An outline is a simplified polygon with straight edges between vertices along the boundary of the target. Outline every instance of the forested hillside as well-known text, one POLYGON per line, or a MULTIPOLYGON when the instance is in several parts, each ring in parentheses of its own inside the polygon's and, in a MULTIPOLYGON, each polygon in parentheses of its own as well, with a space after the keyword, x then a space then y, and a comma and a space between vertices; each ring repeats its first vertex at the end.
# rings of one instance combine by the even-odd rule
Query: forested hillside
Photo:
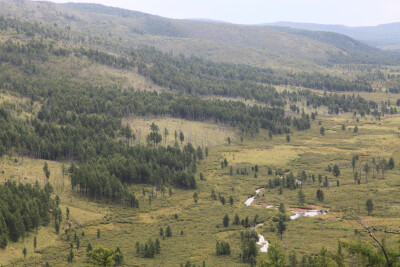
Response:
MULTIPOLYGON (((56 4, 41 2, 0 0, 0 180, 5 182, 0 187, 0 260, 20 266, 35 263, 50 266, 97 264, 177 266, 181 263, 212 266, 269 265, 274 259, 274 251, 286 259, 282 246, 312 263, 324 260, 340 265, 342 259, 355 260, 362 249, 344 239, 354 232, 350 212, 361 205, 357 201, 369 193, 378 202, 376 222, 382 225, 382 206, 391 205, 385 198, 392 198, 397 168, 394 162, 400 155, 397 149, 397 115, 400 71, 396 57, 340 35, 196 21, 172 20, 137 12, 89 4, 56 4), (302 213, 297 210, 321 209, 317 215, 335 214, 328 220, 290 219, 289 212, 302 213), (292 235, 304 228, 297 221, 305 224, 304 234, 313 233, 313 223, 319 231, 316 242, 307 247, 292 235), (331 229, 326 242, 329 253, 319 247, 323 242, 320 229, 331 229), (349 251, 345 256, 332 250, 337 246, 337 233, 343 240, 338 244, 349 251), (373 185, 388 193, 376 196, 373 185), (110 255, 105 264, 97 255, 110 255), (348 201, 343 194, 351 198, 349 207, 342 206, 348 201), (227 47, 225 56, 214 57, 227 47), (202 51, 191 47, 194 42, 202 51), (259 62, 251 63, 253 55, 259 62)), ((383 257, 372 248, 369 255, 381 264, 383 257)), ((392 203, 387 216, 395 217, 396 206, 392 203)))
MULTIPOLYGON (((22 5, 9 0, 1 0, 1 14, 8 16, 30 17, 41 22, 55 25, 68 30, 66 34, 71 36, 74 31, 89 33, 94 43, 98 43, 98 39, 104 39, 104 43, 110 48, 125 47, 132 45, 151 45, 165 52, 183 53, 207 58, 217 61, 252 64, 259 67, 285 65, 290 67, 302 65, 312 70, 315 65, 325 65, 335 63, 348 64, 352 62, 366 62, 371 63, 370 54, 364 49, 358 50, 356 58, 340 45, 334 42, 326 42, 324 39, 273 30, 266 27, 252 26, 244 26, 231 24, 185 20, 174 20, 137 12, 90 4, 73 4, 57 5, 46 2, 26 2, 22 5)), ((383 58, 390 61, 390 56, 381 53, 383 58)))

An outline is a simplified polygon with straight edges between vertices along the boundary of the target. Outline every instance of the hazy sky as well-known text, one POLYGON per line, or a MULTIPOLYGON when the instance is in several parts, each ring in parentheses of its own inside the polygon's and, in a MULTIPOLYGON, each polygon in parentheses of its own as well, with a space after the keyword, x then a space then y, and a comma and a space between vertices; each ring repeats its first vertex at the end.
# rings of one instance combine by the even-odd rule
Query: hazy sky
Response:
POLYGON ((77 0, 50 0, 53 2, 76 2, 99 3, 106 5, 124 8, 162 16, 172 18, 205 18, 243 24, 252 24, 281 21, 306 22, 329 24, 342 24, 350 26, 359 26, 374 25, 393 22, 400 22, 400 0, 241 0, 243 1, 235 0, 77 0))

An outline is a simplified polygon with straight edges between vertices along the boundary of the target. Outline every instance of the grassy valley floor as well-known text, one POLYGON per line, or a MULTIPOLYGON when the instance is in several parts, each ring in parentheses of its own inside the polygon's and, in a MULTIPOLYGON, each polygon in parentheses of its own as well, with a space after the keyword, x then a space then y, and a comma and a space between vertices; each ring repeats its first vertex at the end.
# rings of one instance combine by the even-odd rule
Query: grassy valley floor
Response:
MULTIPOLYGON (((265 224, 257 229, 269 242, 279 242, 287 254, 295 250, 299 256, 304 253, 317 254, 323 245, 330 251, 336 251, 338 240, 349 240, 360 238, 366 242, 372 242, 352 218, 359 215, 368 225, 383 228, 396 228, 399 220, 398 186, 400 182, 398 163, 381 178, 381 173, 372 178, 372 170, 368 175, 368 183, 363 170, 360 185, 354 183, 351 161, 352 155, 360 155, 356 168, 373 158, 400 158, 398 131, 400 118, 394 117, 378 121, 363 118, 358 122, 349 117, 321 118, 321 125, 313 121, 312 130, 292 133, 290 143, 286 142, 285 136, 274 136, 271 140, 263 130, 256 137, 245 136, 243 143, 233 129, 210 124, 166 119, 155 120, 160 126, 187 132, 194 143, 200 145, 197 139, 218 135, 222 138, 212 138, 216 143, 210 144, 209 155, 199 166, 196 176, 203 172, 206 181, 198 180, 198 190, 186 190, 172 189, 172 195, 165 194, 150 186, 134 186, 140 202, 140 209, 132 209, 100 201, 87 201, 70 188, 69 177, 62 177, 61 163, 49 162, 51 174, 50 181, 61 198, 64 217, 59 236, 55 234, 53 223, 28 236, 23 242, 12 244, 0 256, 0 260, 11 259, 17 265, 48 262, 52 266, 68 265, 69 241, 64 231, 69 227, 65 217, 65 208, 70 207, 71 239, 76 231, 81 243, 79 251, 74 246, 75 260, 70 266, 81 266, 86 264, 86 247, 89 240, 94 248, 100 246, 112 248, 120 247, 127 266, 177 266, 188 261, 200 266, 204 260, 207 266, 246 266, 240 261, 241 248, 240 233, 245 227, 232 225, 223 228, 222 218, 227 213, 231 223, 236 213, 241 218, 248 216, 252 220, 256 214, 265 224), (330 188, 324 188, 325 202, 319 202, 316 198, 316 190, 320 187, 317 177, 314 183, 310 177, 302 187, 306 200, 305 208, 324 208, 329 213, 315 217, 302 217, 289 222, 281 241, 270 220, 277 212, 276 207, 283 201, 290 216, 293 210, 299 210, 297 190, 284 189, 281 195, 278 189, 263 189, 256 197, 251 206, 243 205, 247 198, 255 195, 255 189, 265 187, 274 176, 268 174, 268 167, 277 170, 292 171, 296 176, 299 171, 328 177, 330 188), (145 242, 149 239, 161 238, 161 253, 152 259, 145 259, 137 256, 135 244, 145 242), (216 241, 227 241, 231 246, 231 256, 215 256, 215 245, 216 241), (341 173, 337 178, 325 170, 327 166, 335 164, 340 167, 341 173), (370 197, 374 203, 373 216, 366 216, 365 203, 370 197), (165 230, 168 225, 172 230, 172 237, 159 237, 160 226, 165 230), (212 189, 227 200, 225 204, 211 198, 212 189), (247 167, 248 175, 236 174, 236 169, 247 167), (33 253, 33 235, 37 235, 38 249, 33 253), (28 251, 27 258, 22 259, 22 249, 25 245, 28 251), (257 164, 259 168, 256 179, 251 167, 257 164), (229 166, 221 170, 221 163, 226 158, 229 166), (223 139, 229 135, 233 141, 229 146, 223 139), (322 125, 326 130, 323 137, 318 130, 322 125), (198 203, 192 198, 195 191, 199 195, 198 203), (359 129, 358 133, 353 133, 353 127, 357 124, 359 129), (234 199, 232 206, 228 200, 231 195, 234 199), (100 239, 96 236, 98 228, 101 233, 100 239), (341 125, 346 125, 346 130, 341 130, 341 125), (234 174, 230 176, 230 165, 234 174), (149 195, 154 195, 150 202, 149 195), (336 186, 338 179, 340 187, 336 186), (275 207, 266 209, 270 205, 275 207)), ((42 168, 44 161, 14 156, 4 156, 0 162, 1 178, 27 183, 46 182, 42 168)), ((132 120, 134 126, 146 129, 149 121, 142 119, 132 120)), ((385 235, 385 245, 396 245, 396 239, 385 235)), ((266 257, 266 253, 259 253, 258 260, 266 257)), ((168 138, 168 142, 173 141, 173 135, 168 138)))

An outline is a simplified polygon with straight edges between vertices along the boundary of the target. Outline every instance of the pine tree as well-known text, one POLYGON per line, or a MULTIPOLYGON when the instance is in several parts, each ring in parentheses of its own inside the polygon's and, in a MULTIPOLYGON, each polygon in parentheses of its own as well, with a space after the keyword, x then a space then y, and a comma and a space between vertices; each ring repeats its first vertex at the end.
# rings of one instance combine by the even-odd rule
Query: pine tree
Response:
POLYGON ((235 215, 233 223, 235 225, 239 225, 240 223, 240 219, 238 214, 235 214, 235 215))
POLYGON ((337 177, 340 175, 340 170, 339 166, 335 164, 332 171, 334 176, 337 177))
POLYGON ((169 136, 169 132, 167 128, 165 126, 164 133, 164 137, 165 145, 166 145, 168 134, 169 136))
POLYGON ((227 214, 223 217, 223 225, 224 227, 228 227, 229 225, 229 218, 227 214))
MULTIPOLYGON (((268 248, 267 254, 269 261, 269 266, 283 267, 286 266, 286 257, 284 253, 278 243, 272 243, 268 248)), ((296 258, 292 256, 291 259, 291 263, 295 261, 297 265, 297 260, 296 258)))
POLYGON ((160 227, 159 235, 162 236, 164 235, 164 231, 162 227, 160 227))
POLYGON ((34 248, 34 252, 36 252, 37 244, 37 238, 38 237, 34 236, 33 244, 34 248))
POLYGON ((117 249, 115 251, 115 256, 114 258, 115 266, 121 266, 123 264, 124 258, 123 260, 123 255, 119 247, 117 247, 117 249))
POLYGON ((56 234, 60 234, 59 233, 60 226, 57 220, 55 223, 55 228, 56 234))
POLYGON ((159 240, 160 239, 156 238, 155 243, 155 252, 156 254, 160 254, 161 249, 161 245, 159 240))
POLYGON ((92 251, 92 246, 90 242, 89 241, 86 249, 86 252, 92 251))
POLYGON ((229 198, 230 205, 233 205, 234 201, 233 197, 231 195, 229 198))
POLYGON ((298 197, 299 205, 303 206, 305 202, 305 195, 302 189, 301 188, 298 192, 298 197))
POLYGON ((81 249, 80 248, 80 238, 78 237, 77 236, 76 245, 77 250, 81 249))
POLYGON ((321 202, 325 201, 324 200, 324 192, 320 189, 318 189, 316 194, 317 200, 319 200, 321 202))
POLYGON ((166 231, 166 237, 171 237, 172 235, 172 231, 170 226, 167 226, 166 231))
POLYGON ((388 164, 388 168, 392 170, 393 169, 395 165, 393 157, 392 156, 389 160, 388 164))
POLYGON ((370 216, 373 210, 374 206, 372 200, 373 199, 368 199, 366 202, 366 209, 368 213, 368 216, 370 216))
POLYGON ((43 170, 45 175, 47 179, 48 180, 50 176, 50 174, 49 167, 47 162, 45 162, 44 165, 43 170))
POLYGON ((277 228, 278 234, 280 235, 281 241, 283 237, 283 235, 284 231, 285 233, 286 228, 286 224, 283 218, 281 217, 279 217, 279 220, 277 224, 277 228))

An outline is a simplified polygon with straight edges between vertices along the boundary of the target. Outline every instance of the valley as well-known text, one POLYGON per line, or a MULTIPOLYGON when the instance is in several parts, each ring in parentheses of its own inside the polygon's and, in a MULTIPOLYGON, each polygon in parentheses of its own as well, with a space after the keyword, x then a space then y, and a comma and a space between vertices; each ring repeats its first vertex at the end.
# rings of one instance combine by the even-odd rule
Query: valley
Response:
POLYGON ((400 266, 398 247, 400 164, 400 81, 399 54, 378 49, 346 36, 326 32, 317 34, 253 26, 191 20, 176 20, 99 5, 0 0, 0 203, 0 264, 7 266, 340 266, 400 266), (376 239, 387 250, 387 259, 376 239))

